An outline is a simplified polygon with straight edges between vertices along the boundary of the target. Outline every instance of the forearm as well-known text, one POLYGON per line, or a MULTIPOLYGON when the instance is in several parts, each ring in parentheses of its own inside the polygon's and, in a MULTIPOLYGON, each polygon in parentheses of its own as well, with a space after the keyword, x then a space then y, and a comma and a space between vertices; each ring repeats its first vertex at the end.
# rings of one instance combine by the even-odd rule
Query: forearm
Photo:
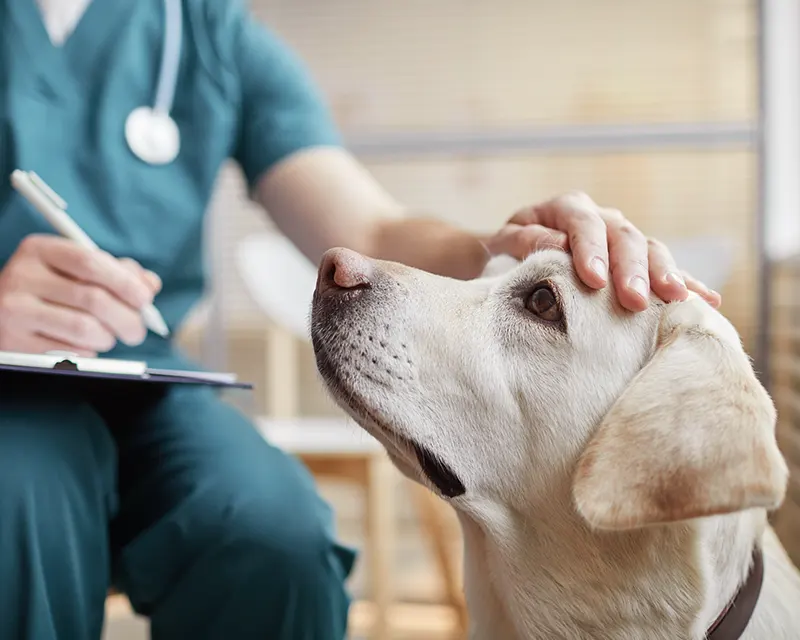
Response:
POLYGON ((489 255, 485 246, 478 236, 444 222, 431 219, 412 217, 382 220, 375 223, 375 231, 369 239, 369 246, 361 248, 351 247, 373 257, 401 263, 437 274, 459 279, 471 279, 479 276, 488 261, 489 255))
POLYGON ((465 279, 478 276, 489 258, 478 237, 444 222, 409 215, 403 207, 348 153, 335 149, 316 149, 298 153, 283 162, 264 177, 257 188, 256 197, 268 210, 279 227, 313 263, 317 263, 325 250, 337 246, 346 247, 375 258, 399 262, 438 274, 465 279))

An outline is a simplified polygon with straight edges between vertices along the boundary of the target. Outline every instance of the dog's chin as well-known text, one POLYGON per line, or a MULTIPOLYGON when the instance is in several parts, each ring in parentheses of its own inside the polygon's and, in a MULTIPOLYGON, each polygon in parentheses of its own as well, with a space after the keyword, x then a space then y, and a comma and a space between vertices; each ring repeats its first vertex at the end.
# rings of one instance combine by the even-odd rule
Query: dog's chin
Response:
POLYGON ((318 368, 330 392, 341 406, 346 409, 356 422, 368 431, 379 437, 396 466, 406 475, 413 479, 417 479, 411 471, 412 463, 409 458, 415 458, 420 472, 437 491, 445 498, 453 498, 463 495, 467 490, 457 475, 441 458, 424 446, 402 435, 388 425, 388 421, 376 415, 361 398, 344 384, 336 366, 331 362, 320 344, 316 342, 315 346, 318 368))
POLYGON ((387 447, 391 458, 400 471, 412 479, 419 481, 418 475, 421 474, 443 497, 451 499, 458 497, 466 493, 465 487, 455 472, 438 456, 422 445, 413 440, 399 434, 396 429, 391 428, 385 420, 377 418, 373 412, 367 410, 364 406, 353 394, 349 394, 346 406, 349 412, 362 427, 367 423, 373 426, 376 431, 383 436, 382 440, 389 441, 392 448, 401 450, 395 453, 387 447), (416 459, 418 469, 413 469, 413 464, 409 459, 409 454, 416 459))

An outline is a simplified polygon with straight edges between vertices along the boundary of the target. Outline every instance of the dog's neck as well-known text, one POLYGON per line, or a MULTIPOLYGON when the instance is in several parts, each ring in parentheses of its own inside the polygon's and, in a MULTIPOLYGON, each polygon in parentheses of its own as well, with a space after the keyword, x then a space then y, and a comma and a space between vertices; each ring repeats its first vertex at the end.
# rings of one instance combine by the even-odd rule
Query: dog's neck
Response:
POLYGON ((534 518, 494 505, 483 505, 466 515, 460 514, 465 543, 467 597, 475 626, 473 638, 495 637, 493 631, 506 625, 508 638, 544 639, 613 637, 621 640, 670 638, 703 639, 705 632, 737 591, 747 575, 754 545, 765 525, 765 514, 756 511, 627 533, 592 533, 571 510, 541 507, 534 518))

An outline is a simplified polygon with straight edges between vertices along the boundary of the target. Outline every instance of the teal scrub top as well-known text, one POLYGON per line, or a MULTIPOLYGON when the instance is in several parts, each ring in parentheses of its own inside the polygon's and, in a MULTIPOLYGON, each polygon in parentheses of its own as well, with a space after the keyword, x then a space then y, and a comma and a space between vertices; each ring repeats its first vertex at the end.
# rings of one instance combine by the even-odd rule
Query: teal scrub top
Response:
MULTIPOLYGON (((184 0, 180 69, 172 115, 181 132, 181 148, 177 159, 167 166, 151 166, 138 159, 127 146, 123 131, 128 114, 137 107, 153 105, 165 29, 163 0, 92 0, 75 30, 61 48, 51 44, 35 0, 0 0, 0 265, 4 265, 26 234, 53 232, 41 215, 11 189, 8 177, 15 168, 36 172, 68 202, 68 212, 101 247, 117 257, 131 257, 161 276, 164 288, 155 301, 171 329, 175 329, 204 292, 203 230, 205 213, 220 166, 229 157, 239 162, 251 187, 270 167, 302 148, 340 144, 330 113, 302 64, 273 33, 254 21, 246 7, 237 0, 184 0)), ((170 342, 150 333, 144 345, 132 349, 120 344, 109 357, 141 357, 163 366, 181 361, 170 342)))

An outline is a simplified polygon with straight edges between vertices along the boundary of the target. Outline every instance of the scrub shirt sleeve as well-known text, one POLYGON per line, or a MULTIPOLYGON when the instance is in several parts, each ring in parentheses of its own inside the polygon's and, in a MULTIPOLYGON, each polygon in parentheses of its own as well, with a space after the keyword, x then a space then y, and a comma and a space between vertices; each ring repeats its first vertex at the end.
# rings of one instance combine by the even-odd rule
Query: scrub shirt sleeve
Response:
POLYGON ((218 37, 224 40, 223 47, 228 54, 229 69, 235 76, 239 105, 239 127, 232 156, 241 166, 252 189, 263 174, 287 156, 306 148, 325 146, 339 146, 341 141, 331 113, 303 63, 277 36, 257 21, 242 3, 236 0, 224 2, 216 31, 218 37))

